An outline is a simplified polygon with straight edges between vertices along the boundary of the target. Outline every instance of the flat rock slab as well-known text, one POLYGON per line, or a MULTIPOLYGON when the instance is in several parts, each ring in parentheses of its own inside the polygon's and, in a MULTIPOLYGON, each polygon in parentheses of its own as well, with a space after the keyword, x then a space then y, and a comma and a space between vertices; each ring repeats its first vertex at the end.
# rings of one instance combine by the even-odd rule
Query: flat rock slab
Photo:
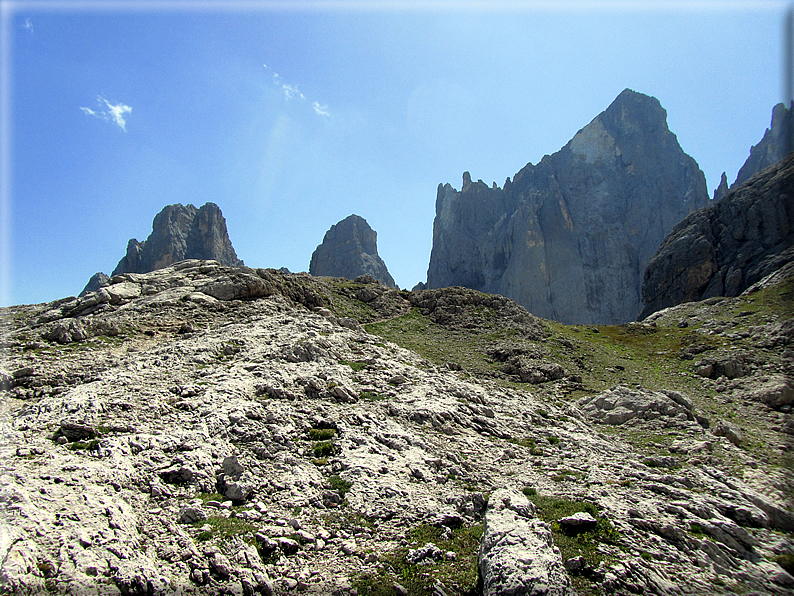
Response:
POLYGON ((570 580, 562 561, 559 549, 553 545, 550 527, 535 516, 535 508, 522 493, 507 489, 499 489, 491 495, 485 519, 485 525, 479 552, 479 566, 483 582, 483 596, 572 596, 576 594, 570 584, 570 580))

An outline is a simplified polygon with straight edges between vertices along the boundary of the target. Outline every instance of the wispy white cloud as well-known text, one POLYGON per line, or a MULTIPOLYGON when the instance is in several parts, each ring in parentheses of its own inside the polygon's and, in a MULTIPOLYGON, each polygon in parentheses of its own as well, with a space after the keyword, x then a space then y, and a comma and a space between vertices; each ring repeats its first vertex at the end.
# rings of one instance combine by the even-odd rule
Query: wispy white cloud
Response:
MULTIPOLYGON (((294 99, 298 99, 303 101, 307 101, 306 96, 300 91, 296 85, 284 81, 278 73, 273 73, 273 83, 283 91, 286 102, 294 99)), ((330 114, 327 106, 316 101, 311 102, 312 111, 321 116, 329 116, 330 114)), ((267 70, 269 70, 267 65, 263 63, 263 67, 267 70)))
POLYGON ((93 109, 86 107, 79 107, 86 114, 112 123, 118 126, 126 133, 126 115, 132 112, 132 108, 122 103, 114 104, 109 101, 100 95, 97 98, 98 109, 93 109))
POLYGON ((32 34, 33 32, 33 24, 31 19, 30 18, 26 18, 24 22, 25 23, 21 25, 22 28, 27 30, 28 32, 32 34))
POLYGON ((313 110, 319 115, 324 116, 330 116, 327 105, 322 105, 318 102, 314 101, 312 105, 313 110))

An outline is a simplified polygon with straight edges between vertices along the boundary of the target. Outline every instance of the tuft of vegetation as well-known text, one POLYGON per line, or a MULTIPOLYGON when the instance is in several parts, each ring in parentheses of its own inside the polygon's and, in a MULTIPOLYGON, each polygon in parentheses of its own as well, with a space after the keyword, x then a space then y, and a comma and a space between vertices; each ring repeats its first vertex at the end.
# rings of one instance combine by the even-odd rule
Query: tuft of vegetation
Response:
POLYGON ((308 431, 309 439, 313 441, 326 441, 334 438, 336 434, 336 430, 332 428, 325 428, 321 429, 317 428, 313 428, 308 431))
POLYGON ((360 399, 367 401, 382 401, 388 398, 386 396, 378 393, 374 391, 364 390, 359 393, 360 399))
POLYGON ((337 448, 333 441, 321 441, 314 444, 312 449, 314 454, 316 458, 326 457, 333 454, 337 453, 337 448))
POLYGON ((775 556, 772 560, 776 563, 786 571, 791 574, 794 574, 794 554, 790 553, 775 556))
POLYGON ((197 540, 206 541, 215 538, 226 539, 240 535, 257 532, 258 528, 254 525, 237 517, 210 516, 207 519, 195 522, 193 525, 198 528, 208 525, 213 529, 200 532, 197 540))
POLYGON ((542 520, 550 523, 554 544, 560 549, 563 561, 581 555, 586 562, 585 569, 571 573, 574 586, 580 593, 594 593, 592 574, 602 561, 610 560, 598 550, 599 544, 618 545, 621 537, 618 531, 608 519, 600 515, 596 505, 587 501, 580 501, 537 494, 525 494, 536 505, 538 517, 542 520), (579 512, 587 512, 596 519, 596 526, 589 531, 577 533, 566 533, 556 521, 579 512))
POLYGON ((366 368, 367 364, 366 362, 358 361, 352 361, 340 360, 338 364, 347 365, 354 371, 358 372, 366 368))
POLYGON ((328 478, 328 483, 332 489, 338 492, 340 496, 344 499, 346 494, 349 492, 352 487, 352 483, 343 479, 337 475, 335 475, 328 478))
POLYGON ((354 582, 354 587, 360 596, 391 596, 395 594, 394 583, 398 583, 406 589, 409 596, 425 596, 433 591, 437 585, 448 596, 475 596, 478 592, 478 556, 479 544, 483 531, 483 524, 461 527, 451 531, 451 535, 447 539, 443 539, 443 528, 424 524, 410 529, 407 536, 409 544, 380 557, 381 567, 377 572, 371 572, 360 575, 354 582), (440 560, 427 560, 416 564, 410 563, 405 559, 409 551, 423 546, 428 543, 434 544, 445 553, 455 553, 450 557, 445 556, 440 560))
POLYGON ((75 450, 98 451, 99 449, 100 439, 93 439, 88 441, 76 441, 66 444, 66 447, 71 450, 75 450))

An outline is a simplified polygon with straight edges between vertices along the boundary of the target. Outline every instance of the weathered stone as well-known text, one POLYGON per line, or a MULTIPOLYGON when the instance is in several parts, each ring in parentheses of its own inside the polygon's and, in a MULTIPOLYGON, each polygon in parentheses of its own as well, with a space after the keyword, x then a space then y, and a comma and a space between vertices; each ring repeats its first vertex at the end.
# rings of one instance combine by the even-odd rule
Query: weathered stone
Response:
POLYGON ((377 234, 361 216, 351 215, 329 228, 322 242, 312 254, 309 270, 310 274, 318 276, 344 277, 352 280, 365 275, 375 279, 392 288, 396 286, 383 260, 377 254, 377 234))
POLYGON ((545 156, 538 165, 528 164, 500 189, 488 186, 465 173, 460 191, 447 184, 438 186, 432 250, 427 279, 427 287, 463 286, 510 297, 537 316, 569 323, 624 323, 635 319, 642 309, 641 296, 643 272, 667 234, 685 216, 708 203, 705 178, 694 160, 683 152, 666 123, 666 114, 657 99, 626 89, 608 107, 557 153, 545 156))
POLYGON ((577 533, 589 530, 595 527, 598 521, 590 514, 586 512, 578 512, 573 515, 561 518, 558 521, 559 525, 566 531, 572 533, 577 533))
POLYGON ((657 311, 680 303, 696 301, 718 296, 737 296, 754 284, 788 263, 794 261, 794 156, 789 156, 768 167, 730 191, 717 203, 689 215, 673 229, 650 261, 644 275, 642 294, 645 306, 639 318, 645 318, 657 311))
POLYGON ((533 505, 520 493, 506 489, 500 489, 491 494, 485 518, 485 525, 479 552, 479 567, 482 579, 482 592, 484 596, 526 595, 531 596, 571 596, 575 595, 558 550, 553 544, 549 526, 535 517, 533 505))
POLYGON ((225 265, 234 267, 243 266, 243 262, 238 259, 229 239, 225 221, 221 212, 217 205, 208 202, 197 210, 192 204, 185 205, 177 204, 167 206, 154 218, 152 232, 146 241, 139 242, 135 239, 129 240, 126 256, 120 260, 110 277, 123 273, 143 273, 163 268, 186 259, 196 259, 213 260, 225 265))
POLYGON ((663 393, 639 389, 634 390, 621 386, 617 386, 611 389, 593 396, 582 398, 577 404, 582 411, 590 418, 598 422, 613 425, 619 425, 636 418, 647 420, 651 420, 663 417, 671 417, 683 414, 688 418, 692 418, 691 411, 687 408, 663 393))
POLYGON ((82 297, 99 289, 109 280, 109 277, 105 274, 101 272, 97 272, 91 277, 86 285, 77 297, 82 297))

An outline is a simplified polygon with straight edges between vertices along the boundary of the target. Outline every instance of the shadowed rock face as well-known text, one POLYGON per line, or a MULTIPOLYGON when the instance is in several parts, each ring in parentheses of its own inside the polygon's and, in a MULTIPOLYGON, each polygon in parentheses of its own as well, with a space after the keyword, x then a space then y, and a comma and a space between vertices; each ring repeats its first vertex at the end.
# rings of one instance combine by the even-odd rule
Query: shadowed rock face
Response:
MULTIPOLYGON (((761 141, 750 149, 750 155, 738 173, 736 179, 729 189, 732 190, 745 182, 758 173, 782 159, 792 147, 790 146, 792 141, 789 137, 792 133, 792 110, 787 108, 783 103, 779 103, 773 109, 770 128, 766 129, 765 133, 761 141)), ((714 191, 714 200, 720 200, 729 190, 727 183, 726 176, 724 172, 720 186, 714 191)))
POLYGON ((322 242, 312 254, 309 271, 311 275, 320 276, 345 277, 352 280, 361 275, 369 275, 391 287, 396 287, 395 283, 382 259, 377 254, 377 234, 364 219, 357 215, 351 215, 328 229, 322 242))
POLYGON ((121 259, 112 274, 129 273, 145 273, 166 267, 174 263, 187 259, 197 259, 214 260, 226 266, 243 266, 243 261, 238 259, 228 236, 225 220, 220 209, 216 204, 209 202, 198 209, 191 204, 186 205, 176 204, 167 206, 154 218, 152 232, 146 241, 140 242, 133 238, 129 240, 125 257, 121 259))
POLYGON ((97 290, 104 284, 109 280, 108 276, 102 272, 97 272, 90 278, 88 282, 84 288, 78 296, 78 297, 82 297, 88 294, 97 290))
POLYGON ((657 310, 685 302, 696 301, 715 296, 736 296, 755 283, 794 259, 794 155, 790 155, 729 192, 717 204, 691 214, 672 231, 649 264, 644 276, 643 297, 646 306, 640 316, 644 318, 657 310))
POLYGON ((666 112, 656 99, 627 89, 602 113, 580 131, 564 148, 535 165, 529 164, 501 189, 476 182, 465 172, 460 192, 448 184, 438 186, 432 254, 428 271, 428 286, 432 288, 459 285, 509 296, 535 315, 568 323, 622 323, 634 319, 641 310, 642 272, 669 231, 685 216, 708 203, 705 179, 696 162, 683 152, 666 123, 666 112))

